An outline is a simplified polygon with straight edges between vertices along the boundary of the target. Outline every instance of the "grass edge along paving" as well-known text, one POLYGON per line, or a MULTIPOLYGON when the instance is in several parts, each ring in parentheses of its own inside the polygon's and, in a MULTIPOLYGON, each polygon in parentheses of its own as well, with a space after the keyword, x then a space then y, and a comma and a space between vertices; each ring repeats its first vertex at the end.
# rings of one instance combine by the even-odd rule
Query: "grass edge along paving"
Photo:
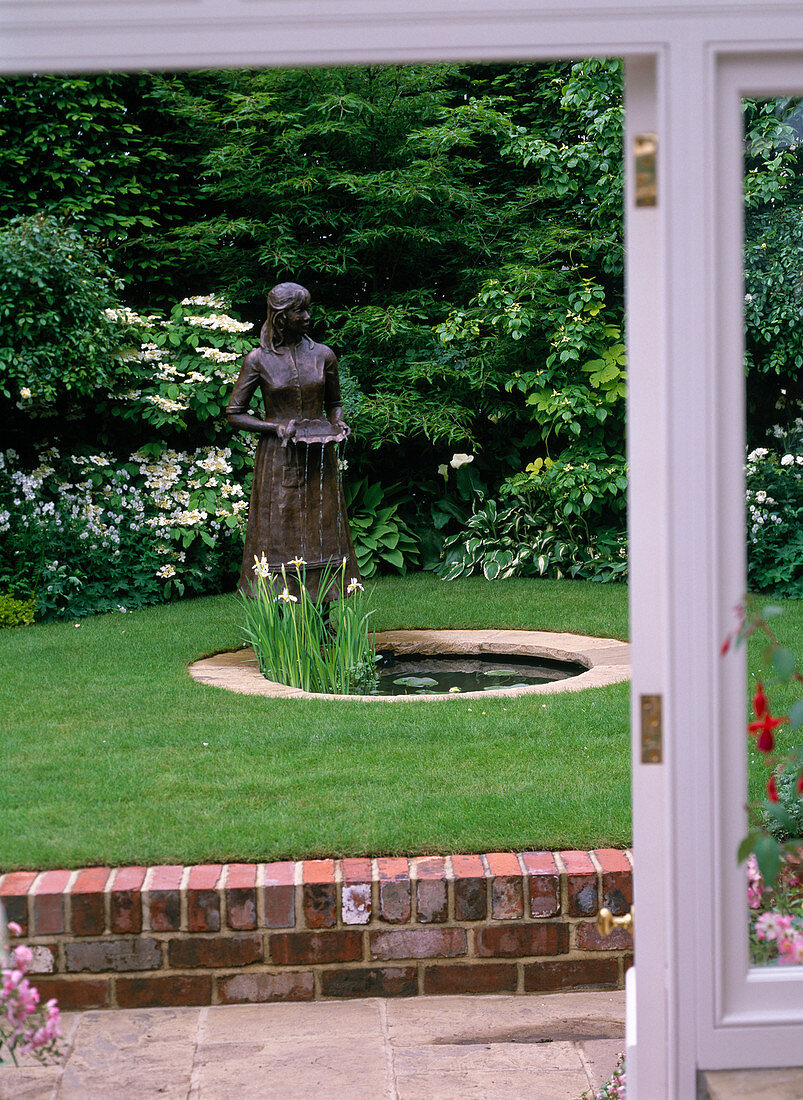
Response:
MULTIPOLYGON (((74 623, 45 624, 0 632, 0 707, 6 780, 0 793, 1 869, 196 862, 362 855, 625 846, 630 842, 630 806, 628 684, 555 695, 435 702, 413 706, 363 706, 327 700, 304 702, 238 695, 191 681, 186 668, 197 658, 242 644, 241 615, 233 596, 181 601, 129 614, 101 615, 74 623)), ((381 580, 374 585, 375 629, 509 627, 626 637, 627 595, 625 586, 532 580, 443 582, 425 573, 381 580)))

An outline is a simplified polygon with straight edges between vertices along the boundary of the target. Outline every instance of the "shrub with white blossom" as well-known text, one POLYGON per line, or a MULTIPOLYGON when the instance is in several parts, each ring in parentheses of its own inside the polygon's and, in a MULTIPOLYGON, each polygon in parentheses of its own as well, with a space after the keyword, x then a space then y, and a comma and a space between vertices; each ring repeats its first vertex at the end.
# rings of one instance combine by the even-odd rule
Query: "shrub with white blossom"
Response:
MULTIPOLYGON (((127 350, 127 377, 136 379, 133 388, 98 393, 94 400, 117 439, 139 441, 139 447, 115 451, 109 444, 93 453, 71 453, 54 445, 24 458, 12 449, 0 453, 0 592, 36 600, 37 618, 76 618, 96 611, 127 610, 186 594, 202 594, 228 588, 239 571, 255 438, 229 430, 223 413, 242 358, 254 341, 244 335, 254 326, 223 314, 224 300, 208 296, 183 300, 168 316, 139 314, 126 307, 107 309, 107 319, 119 325, 121 344, 136 338, 136 344, 127 350)), ((34 390, 28 397, 32 417, 43 412, 42 398, 34 390)))
POLYGON ((748 453, 746 464, 746 490, 748 557, 748 586, 751 591, 771 592, 780 597, 803 598, 803 417, 793 422, 792 432, 775 429, 775 446, 757 447, 748 453))

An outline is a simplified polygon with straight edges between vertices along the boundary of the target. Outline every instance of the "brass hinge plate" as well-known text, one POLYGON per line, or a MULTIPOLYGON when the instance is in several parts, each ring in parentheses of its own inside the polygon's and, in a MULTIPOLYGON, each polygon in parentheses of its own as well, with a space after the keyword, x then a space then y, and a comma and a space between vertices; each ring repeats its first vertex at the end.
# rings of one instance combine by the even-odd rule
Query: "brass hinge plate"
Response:
POLYGON ((653 133, 636 134, 634 141, 635 189, 635 206, 640 207, 655 207, 657 203, 657 148, 658 142, 657 135, 653 133))
POLYGON ((642 695, 640 699, 641 705, 641 764, 662 764, 662 695, 642 695))

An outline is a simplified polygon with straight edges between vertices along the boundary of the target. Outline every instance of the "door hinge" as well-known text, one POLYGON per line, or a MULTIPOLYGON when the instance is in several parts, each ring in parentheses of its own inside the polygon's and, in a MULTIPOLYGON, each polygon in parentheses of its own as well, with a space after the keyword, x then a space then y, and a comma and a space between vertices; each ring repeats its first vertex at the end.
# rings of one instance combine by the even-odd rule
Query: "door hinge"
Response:
POLYGON ((662 764, 662 695, 642 695, 640 699, 641 705, 641 764, 662 764))
POLYGON ((645 133, 634 136, 635 195, 635 206, 640 207, 655 207, 657 203, 657 149, 658 141, 656 133, 645 133))

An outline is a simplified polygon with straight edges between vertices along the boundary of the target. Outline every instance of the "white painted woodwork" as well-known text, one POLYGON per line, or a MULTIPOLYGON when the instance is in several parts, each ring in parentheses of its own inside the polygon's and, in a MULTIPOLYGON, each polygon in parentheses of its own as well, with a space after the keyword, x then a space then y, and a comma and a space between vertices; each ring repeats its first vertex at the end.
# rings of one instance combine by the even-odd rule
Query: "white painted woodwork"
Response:
POLYGON ((719 659, 719 645, 733 625, 731 610, 744 589, 741 187, 739 97, 751 93, 803 92, 803 4, 795 0, 219 0, 0 0, 0 72, 405 62, 462 59, 492 60, 619 55, 627 60, 627 269, 633 674, 634 813, 637 965, 627 1032, 638 1039, 628 1075, 632 1100, 692 1100, 697 1070, 803 1063, 803 969, 753 971, 748 967, 744 878, 733 855, 744 826, 745 754, 745 670, 739 658, 719 659), (632 200, 632 136, 647 130, 659 135, 659 195, 657 208, 635 209, 632 200), (664 701, 664 764, 639 763, 639 695, 661 693, 664 701))

